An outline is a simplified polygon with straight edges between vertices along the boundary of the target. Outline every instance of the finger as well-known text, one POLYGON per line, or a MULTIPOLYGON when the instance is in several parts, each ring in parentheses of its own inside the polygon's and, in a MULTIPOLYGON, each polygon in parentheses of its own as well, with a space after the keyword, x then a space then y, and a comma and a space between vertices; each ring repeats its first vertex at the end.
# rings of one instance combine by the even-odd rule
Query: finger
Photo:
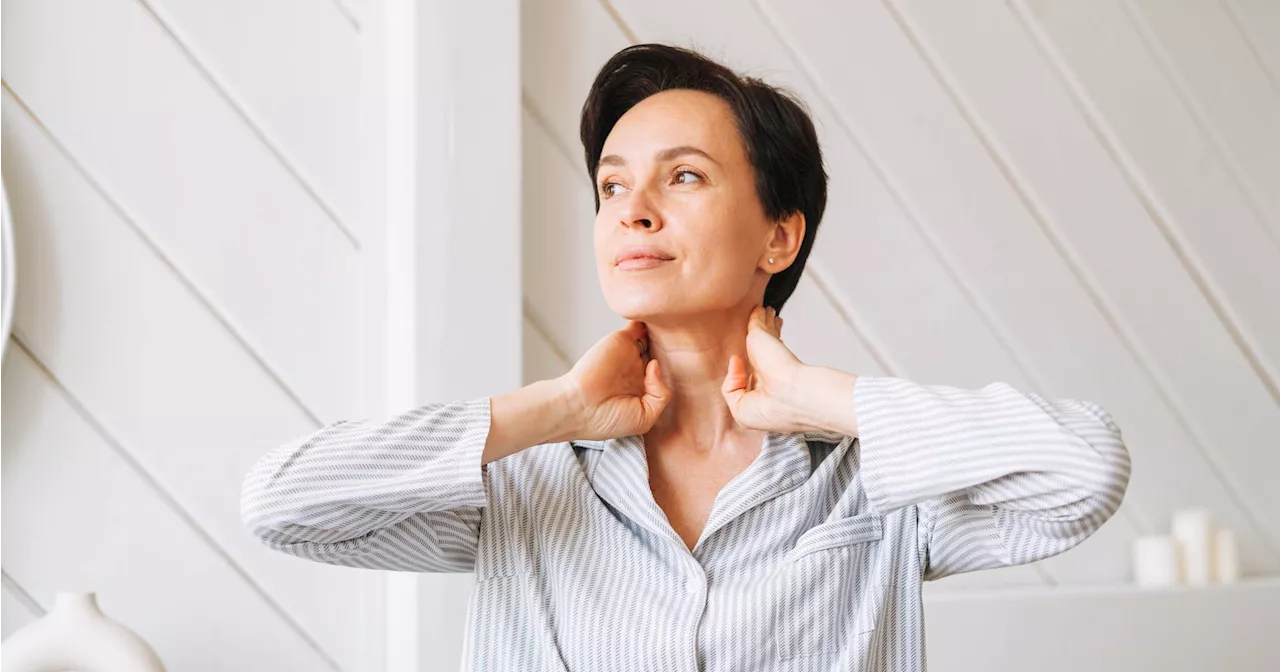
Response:
POLYGON ((661 379, 658 360, 652 359, 646 367, 645 380, 645 392, 642 402, 645 408, 647 418, 653 422, 659 417, 669 401, 671 396, 669 389, 661 379))
POLYGON ((731 408, 736 407, 738 401, 748 389, 748 372, 743 358, 738 355, 732 355, 729 360, 727 373, 721 389, 723 395, 731 408))
POLYGON ((619 332, 634 342, 637 348, 638 353, 642 360, 647 360, 649 352, 649 342, 647 329, 647 325, 641 321, 632 320, 619 332))
POLYGON ((767 329, 767 309, 763 306, 756 306, 751 312, 748 323, 748 331, 755 329, 767 329))
POLYGON ((767 330, 769 333, 780 340, 781 322, 782 318, 778 317, 777 312, 775 308, 770 307, 768 310, 768 315, 766 320, 767 330))
POLYGON ((746 391, 749 381, 749 373, 744 360, 740 355, 731 355, 728 365, 727 374, 722 386, 722 392, 746 391))

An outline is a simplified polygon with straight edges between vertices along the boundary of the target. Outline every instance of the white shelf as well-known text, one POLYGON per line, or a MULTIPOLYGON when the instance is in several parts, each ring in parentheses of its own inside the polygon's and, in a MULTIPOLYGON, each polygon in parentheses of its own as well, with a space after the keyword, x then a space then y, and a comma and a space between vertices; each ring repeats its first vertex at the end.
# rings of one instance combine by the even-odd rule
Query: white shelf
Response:
POLYGON ((1133 597, 1179 595, 1195 596, 1243 591, 1280 591, 1280 577, 1247 577, 1235 583, 1159 588, 1150 588, 1127 584, 1106 584, 1061 586, 1015 587, 1003 589, 955 589, 943 591, 931 591, 926 583, 924 592, 924 604, 997 600, 1045 599, 1069 599, 1085 597, 1133 597))
POLYGON ((930 668, 942 670, 1032 670, 1050 672, 1160 670, 1164 672, 1197 672, 1215 670, 1274 672, 1280 665, 1280 577, 1254 577, 1234 584, 1151 589, 1128 585, 1106 585, 943 592, 925 596, 926 630, 930 668))

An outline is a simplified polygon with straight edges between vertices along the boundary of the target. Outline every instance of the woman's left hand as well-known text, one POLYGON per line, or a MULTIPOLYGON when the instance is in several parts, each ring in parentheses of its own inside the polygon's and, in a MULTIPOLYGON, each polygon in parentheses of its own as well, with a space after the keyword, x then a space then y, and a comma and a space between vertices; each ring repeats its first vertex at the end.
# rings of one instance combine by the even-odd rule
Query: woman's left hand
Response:
POLYGON ((751 371, 741 356, 733 355, 730 360, 727 374, 722 387, 722 393, 734 417, 740 424, 753 429, 783 433, 793 433, 812 429, 799 405, 802 396, 800 386, 803 372, 807 367, 783 343, 780 336, 783 321, 772 308, 756 307, 750 315, 746 340, 746 349, 751 371))

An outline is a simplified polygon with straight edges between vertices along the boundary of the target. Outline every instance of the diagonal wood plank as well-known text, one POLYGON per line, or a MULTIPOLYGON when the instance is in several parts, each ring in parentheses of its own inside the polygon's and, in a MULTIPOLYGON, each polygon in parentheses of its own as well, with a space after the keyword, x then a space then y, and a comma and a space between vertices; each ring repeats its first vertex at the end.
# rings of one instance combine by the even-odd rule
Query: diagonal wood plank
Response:
POLYGON ((1202 281, 1213 294, 1224 297, 1223 308, 1230 322, 1239 325, 1239 337, 1258 353, 1258 363, 1273 379, 1280 378, 1280 311, 1275 311, 1271 298, 1280 294, 1280 241, 1248 205, 1243 194, 1160 69, 1120 7, 1110 3, 1077 3, 1045 5, 1039 0, 1017 0, 1011 4, 1043 53, 1058 71, 1112 150, 1116 161, 1132 175, 1150 209, 1167 225, 1168 236, 1203 273, 1202 281))
POLYGON ((1120 4, 1151 53, 1220 156, 1250 204, 1270 224, 1276 239, 1280 239, 1280 164, 1280 98, 1280 92, 1235 26, 1220 0, 1123 0, 1120 4))
POLYGON ((1254 56, 1262 66, 1274 87, 1280 91, 1280 5, 1272 0, 1220 0, 1222 5, 1254 56))
POLYGON ((36 603, 29 593, 5 572, 0 587, 0 640, 7 639, 11 634, 43 616, 46 612, 40 605, 36 603))
POLYGON ((358 252, 237 115, 139 3, 129 0, 36 2, 17 0, 5 5, 4 79, 74 160, 128 216, 154 247, 198 287, 320 419, 336 420, 358 406, 358 358, 353 357, 359 335, 358 252), (75 53, 93 54, 93 58, 68 58, 75 53))
POLYGON ((169 669, 210 670, 245 669, 309 670, 338 669, 277 616, 277 612, 187 526, 64 399, 59 390, 22 348, 15 348, 7 354, 3 381, 5 442, 3 474, 5 544, 3 561, 6 572, 45 604, 61 589, 97 591, 104 609, 149 641, 169 669))
MULTIPOLYGON (((1250 437, 1280 434, 1280 407, 1268 390, 1264 372, 1252 369, 1248 351, 1242 352, 1222 324, 1219 297, 1204 294, 1193 278, 1199 272, 1169 244, 1118 165, 1114 163, 1080 111, 1004 2, 992 0, 971 3, 963 7, 933 0, 899 0, 888 5, 899 9, 904 31, 916 41, 957 107, 967 112, 975 133, 982 137, 1031 212, 1114 324, 1117 332, 1195 436, 1202 452, 1203 478, 1217 480, 1228 494, 1249 483, 1248 466, 1254 449, 1250 437)), ((1251 548, 1266 548, 1261 517, 1236 500, 1234 507, 1219 512, 1226 524, 1252 537, 1251 548)), ((1280 570, 1280 554, 1271 551, 1251 560, 1262 571, 1280 570)))
POLYGON ((523 380, 526 385, 538 381, 552 379, 565 374, 573 364, 560 354, 558 347, 553 344, 539 325, 530 319, 527 313, 524 324, 523 355, 523 380))
POLYGON ((245 0, 211 3, 195 0, 140 0, 207 79, 269 147, 340 228, 358 245, 361 225, 358 215, 359 168, 358 109, 361 88, 358 76, 358 36, 347 16, 324 4, 307 0, 261 3, 245 0))
POLYGON ((355 31, 359 32, 363 30, 365 23, 370 17, 366 15, 380 8, 382 3, 371 0, 329 0, 333 7, 349 24, 355 31))
POLYGON ((244 530, 239 513, 239 486, 250 465, 272 446, 315 429, 316 424, 263 370, 241 343, 76 170, 7 94, 3 102, 4 171, 11 195, 21 264, 15 322, 26 343, 88 411, 134 452, 149 477, 173 496, 173 500, 282 610, 345 665, 357 659, 360 590, 356 571, 310 563, 269 551, 244 530))

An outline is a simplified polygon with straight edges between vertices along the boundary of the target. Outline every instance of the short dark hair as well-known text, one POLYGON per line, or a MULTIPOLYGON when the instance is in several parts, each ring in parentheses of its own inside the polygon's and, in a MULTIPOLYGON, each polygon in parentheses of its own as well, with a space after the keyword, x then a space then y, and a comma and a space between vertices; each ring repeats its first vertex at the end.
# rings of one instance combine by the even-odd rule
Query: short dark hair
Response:
MULTIPOLYGON (((824 211, 827 197, 827 179, 816 131, 805 106, 791 93, 752 77, 743 76, 695 51, 663 44, 640 44, 621 49, 602 67, 591 87, 582 109, 580 131, 587 169, 594 186, 605 140, 621 116, 643 100, 662 91, 682 89, 706 92, 724 99, 731 109, 755 174, 756 190, 767 217, 777 222, 799 211, 807 221, 805 235, 793 265, 770 278, 763 303, 780 311, 798 284, 824 211)), ((593 188, 597 213, 600 206, 600 193, 593 188)))

